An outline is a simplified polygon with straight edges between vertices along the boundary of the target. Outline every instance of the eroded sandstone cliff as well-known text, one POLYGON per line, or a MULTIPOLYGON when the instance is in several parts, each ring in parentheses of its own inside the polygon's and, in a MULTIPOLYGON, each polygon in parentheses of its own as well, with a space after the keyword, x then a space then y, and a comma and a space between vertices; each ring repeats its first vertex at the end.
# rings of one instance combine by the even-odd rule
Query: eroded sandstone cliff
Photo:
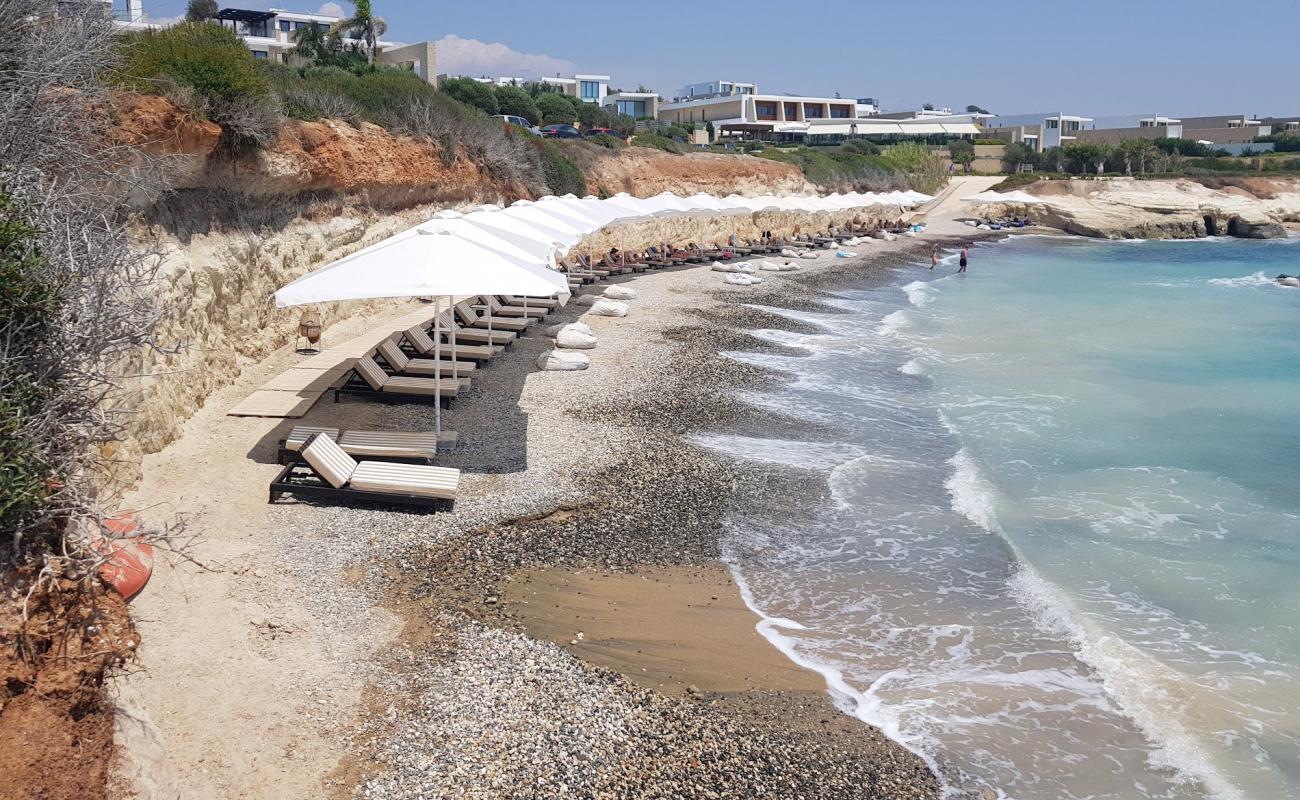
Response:
POLYGON ((1210 179, 1142 180, 1127 178, 1100 180, 1043 181, 1027 187, 1026 191, 1049 202, 1025 207, 1032 220, 1075 234, 1103 238, 1197 238, 1215 234, 1251 238, 1273 238, 1286 235, 1283 223, 1300 221, 1300 178, 1256 178, 1210 179))

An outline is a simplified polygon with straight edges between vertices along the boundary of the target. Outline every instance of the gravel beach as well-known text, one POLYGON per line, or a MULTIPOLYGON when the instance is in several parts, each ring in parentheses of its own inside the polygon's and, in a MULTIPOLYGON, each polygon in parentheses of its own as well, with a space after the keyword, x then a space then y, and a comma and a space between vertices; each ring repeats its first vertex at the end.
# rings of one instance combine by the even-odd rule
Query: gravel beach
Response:
MULTIPOLYGON (((584 318, 600 341, 585 372, 538 372, 535 361, 553 343, 539 332, 517 341, 443 416, 443 426, 460 432, 460 445, 441 462, 464 471, 454 514, 418 514, 376 508, 263 503, 276 443, 291 424, 267 419, 250 451, 247 427, 223 439, 227 419, 213 413, 197 418, 196 430, 256 465, 235 480, 262 487, 262 497, 223 506, 199 470, 176 472, 183 450, 158 456, 137 499, 168 509, 185 504, 192 528, 213 537, 218 525, 239 524, 240 535, 208 547, 207 571, 179 562, 154 581, 210 596, 209 614, 239 619, 192 634, 215 649, 233 651, 225 673, 230 694, 245 688, 252 698, 223 697, 206 711, 223 735, 194 728, 195 709, 160 695, 186 691, 184 642, 163 641, 195 609, 174 598, 141 602, 145 670, 120 681, 125 706, 150 721, 145 736, 127 737, 128 757, 151 741, 169 754, 166 768, 133 759, 159 797, 682 797, 935 798, 940 787, 920 758, 836 709, 818 681, 774 679, 753 688, 696 686, 691 674, 744 675, 747 663, 776 652, 752 632, 756 617, 743 609, 719 562, 722 524, 735 497, 785 510, 826 496, 824 479, 809 472, 733 461, 691 445, 683 436, 699 431, 829 440, 834 432, 744 403, 735 392, 770 385, 783 377, 718 355, 725 350, 782 350, 745 332, 751 328, 807 329, 806 324, 760 308, 819 309, 823 292, 850 281, 857 285, 945 240, 932 236, 863 246, 861 259, 835 259, 828 251, 796 273, 765 273, 761 287, 730 287, 706 267, 678 268, 615 280, 637 291, 628 318, 584 318), (607 648, 600 658, 585 658, 582 630, 545 640, 528 635, 545 622, 534 608, 523 613, 515 591, 543 570, 599 578, 653 569, 721 586, 709 596, 734 610, 717 619, 755 641, 729 656, 696 652, 662 689, 627 676, 644 667, 632 648, 607 648), (749 647, 768 650, 748 660, 749 647)), ((432 408, 346 402, 318 404, 301 423, 415 430, 432 427, 432 408)), ((546 323, 575 320, 585 309, 572 302, 546 323)))

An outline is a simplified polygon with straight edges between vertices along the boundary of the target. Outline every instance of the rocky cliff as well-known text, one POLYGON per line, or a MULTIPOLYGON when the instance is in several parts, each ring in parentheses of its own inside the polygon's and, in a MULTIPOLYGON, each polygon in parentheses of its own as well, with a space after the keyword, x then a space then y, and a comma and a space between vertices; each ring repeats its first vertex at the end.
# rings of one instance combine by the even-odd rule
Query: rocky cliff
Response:
MULTIPOLYGON (((366 124, 356 126, 336 121, 285 123, 274 146, 255 156, 234 160, 217 155, 220 127, 184 113, 161 97, 122 97, 118 125, 123 142, 164 161, 172 190, 142 213, 133 233, 141 245, 161 254, 158 303, 163 312, 155 339, 176 352, 145 351, 127 372, 144 376, 131 384, 132 438, 111 454, 130 473, 140 454, 159 450, 179 435, 182 423, 218 389, 235 380, 241 370, 294 339, 296 311, 275 309, 271 292, 307 272, 422 220, 441 208, 510 201, 529 196, 527 187, 501 183, 467 158, 444 158, 437 146, 366 124)), ((813 190, 794 167, 749 157, 720 155, 677 155, 641 148, 596 153, 581 164, 594 191, 647 196, 661 191, 753 194, 813 190)), ((795 221, 761 217, 740 222, 657 224, 625 230, 617 239, 629 248, 667 241, 722 241, 731 232, 750 236, 760 227, 782 230, 795 221)), ((350 315, 372 312, 385 303, 340 303, 319 309, 328 327, 350 315)), ((601 239, 590 244, 603 251, 613 242, 601 239)))
POLYGON ((568 153, 583 171, 591 193, 607 196, 623 192, 642 198, 667 191, 682 195, 706 192, 721 196, 734 193, 745 195, 800 193, 817 193, 817 188, 808 182, 798 168, 792 165, 755 157, 707 153, 674 154, 651 148, 633 147, 617 150, 587 146, 580 150, 570 148, 568 153))
POLYGON ((1215 234, 1251 238, 1274 238, 1287 235, 1283 223, 1300 221, 1300 178, 1261 178, 1149 180, 1122 178, 1107 180, 1042 181, 1025 188, 1027 192, 1045 200, 1046 204, 1023 207, 1033 220, 1078 235, 1105 238, 1197 238, 1215 234))

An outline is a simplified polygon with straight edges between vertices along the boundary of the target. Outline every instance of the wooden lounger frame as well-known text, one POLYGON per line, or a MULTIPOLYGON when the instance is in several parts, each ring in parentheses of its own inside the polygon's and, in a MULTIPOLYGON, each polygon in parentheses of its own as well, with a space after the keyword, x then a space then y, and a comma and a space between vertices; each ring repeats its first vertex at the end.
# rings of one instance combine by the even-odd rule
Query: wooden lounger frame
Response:
POLYGON ((372 502, 416 506, 450 511, 454 506, 454 500, 416 495, 364 491, 346 488, 336 489, 320 476, 310 464, 303 461, 286 465, 271 483, 269 489, 269 502, 273 503, 284 494, 290 494, 302 498, 322 498, 347 502, 372 502))

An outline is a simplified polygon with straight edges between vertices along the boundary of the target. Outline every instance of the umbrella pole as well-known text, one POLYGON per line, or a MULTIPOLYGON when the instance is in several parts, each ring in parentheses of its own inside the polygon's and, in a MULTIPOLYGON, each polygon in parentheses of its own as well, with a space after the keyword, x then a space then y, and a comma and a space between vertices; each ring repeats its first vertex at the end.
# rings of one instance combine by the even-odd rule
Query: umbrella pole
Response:
MULTIPOLYGON (((441 433, 441 369, 435 369, 435 434, 438 438, 441 433)), ((435 360, 440 364, 441 356, 441 333, 439 329, 440 315, 440 296, 434 296, 435 360)))

